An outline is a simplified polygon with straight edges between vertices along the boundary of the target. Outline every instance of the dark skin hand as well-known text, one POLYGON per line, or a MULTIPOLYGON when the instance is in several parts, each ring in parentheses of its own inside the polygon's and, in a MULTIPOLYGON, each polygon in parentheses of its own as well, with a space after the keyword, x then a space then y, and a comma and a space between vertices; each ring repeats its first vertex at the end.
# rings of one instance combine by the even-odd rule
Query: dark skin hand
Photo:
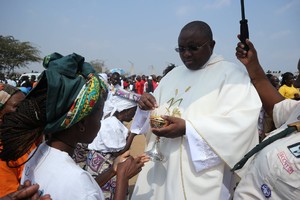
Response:
POLYGON ((151 131, 156 135, 160 137, 173 138, 181 137, 181 136, 185 135, 185 131, 186 129, 185 124, 185 120, 184 120, 180 118, 169 116, 163 115, 165 116, 161 116, 162 118, 166 120, 170 123, 168 126, 160 128, 152 128, 151 131))
POLYGON ((114 200, 121 200, 125 199, 128 187, 128 180, 130 179, 141 171, 143 166, 144 166, 144 163, 149 161, 149 157, 143 156, 139 156, 141 157, 134 158, 130 156, 124 161, 118 164, 117 175, 117 183, 116 190, 114 198, 114 200))
POLYGON ((132 156, 128 156, 125 161, 122 161, 118 163, 117 168, 117 177, 124 177, 124 178, 129 180, 130 179, 141 171, 143 166, 144 166, 144 163, 149 161, 149 158, 146 156, 140 156, 136 158, 133 158, 132 156))
POLYGON ((127 159, 130 155, 129 151, 126 151, 126 152, 119 156, 115 159, 112 166, 100 174, 95 178, 96 181, 100 187, 104 186, 112 177, 116 175, 117 171, 117 168, 118 164, 122 162, 127 159))
MULTIPOLYGON (((169 122, 169 125, 165 127, 161 128, 153 128, 151 129, 154 134, 160 137, 173 138, 181 137, 181 136, 185 135, 185 128, 186 130, 185 124, 185 120, 180 118, 169 116, 163 115, 165 116, 161 116, 161 117, 169 122)), ((139 108, 143 110, 153 110, 158 107, 156 100, 155 100, 154 96, 149 93, 144 93, 141 97, 138 103, 139 108)))
POLYGON ((256 49, 255 49, 253 44, 247 38, 246 43, 249 47, 249 48, 248 52, 243 49, 244 45, 240 42, 238 44, 236 48, 236 56, 239 61, 245 66, 248 72, 250 78, 258 93, 263 104, 265 111, 269 114, 267 115, 272 116, 273 110, 274 105, 284 99, 277 90, 270 82, 266 76, 264 71, 259 62, 256 49))
MULTIPOLYGON (((120 170, 123 172, 122 170, 124 169, 118 169, 120 164, 122 164, 121 166, 123 166, 123 164, 121 163, 127 162, 128 158, 129 160, 133 159, 129 151, 126 151, 121 155, 117 157, 114 161, 112 166, 107 170, 106 170, 100 174, 95 178, 96 181, 100 187, 104 186, 111 178, 117 174, 118 174, 119 170, 120 170)), ((142 166, 144 166, 144 163, 149 161, 151 159, 146 155, 144 154, 135 158, 134 157, 134 161, 130 161, 130 163, 134 166, 130 166, 130 167, 135 169, 137 168, 140 170, 134 171, 137 173, 133 175, 133 176, 137 174, 141 169, 142 166)))
POLYGON ((141 96, 139 102, 138 100, 138 105, 140 109, 145 110, 153 110, 158 107, 157 104, 156 100, 155 100, 154 96, 149 93, 143 93, 141 96))
POLYGON ((27 180, 28 181, 25 181, 24 185, 21 185, 18 189, 18 191, 11 193, 1 198, 0 199, 1 200, 51 200, 51 198, 49 194, 44 195, 40 197, 38 193, 39 186, 38 184, 32 185, 31 186, 31 182, 27 180))

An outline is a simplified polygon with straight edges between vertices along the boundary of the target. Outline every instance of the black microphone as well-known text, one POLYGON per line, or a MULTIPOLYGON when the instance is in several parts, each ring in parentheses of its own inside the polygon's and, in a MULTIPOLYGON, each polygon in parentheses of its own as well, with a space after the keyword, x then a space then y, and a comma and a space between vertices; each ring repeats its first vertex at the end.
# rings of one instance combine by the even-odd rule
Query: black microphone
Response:
POLYGON ((244 0, 241 0, 241 8, 242 20, 240 20, 240 38, 239 38, 241 42, 245 45, 244 50, 248 51, 249 49, 248 44, 247 46, 246 41, 247 37, 249 39, 248 21, 249 20, 245 19, 244 2, 244 0))

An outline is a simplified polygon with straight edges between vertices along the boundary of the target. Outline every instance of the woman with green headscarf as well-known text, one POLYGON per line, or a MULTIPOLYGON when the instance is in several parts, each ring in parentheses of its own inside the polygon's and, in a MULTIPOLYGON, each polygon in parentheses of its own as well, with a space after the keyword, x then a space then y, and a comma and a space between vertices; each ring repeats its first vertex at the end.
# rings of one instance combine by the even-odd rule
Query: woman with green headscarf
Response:
MULTIPOLYGON (((40 80, 34 89, 27 95, 25 100, 20 104, 16 112, 6 115, 0 129, 0 158, 5 161, 16 160, 25 153, 36 139, 45 134, 47 140, 31 153, 24 169, 21 184, 27 180, 39 184, 41 193, 49 193, 53 199, 103 199, 103 195, 99 186, 89 173, 83 170, 73 161, 72 156, 77 143, 88 143, 92 142, 100 127, 100 122, 103 112, 103 105, 106 98, 107 92, 106 84, 98 78, 94 69, 91 65, 85 62, 83 57, 74 53, 65 57, 57 53, 46 57, 43 64, 46 69, 42 74, 40 80)), ((140 157, 134 159, 127 154, 118 159, 117 169, 113 172, 117 175, 117 186, 115 199, 125 199, 128 184, 128 180, 139 172, 144 163, 147 159, 140 157)))

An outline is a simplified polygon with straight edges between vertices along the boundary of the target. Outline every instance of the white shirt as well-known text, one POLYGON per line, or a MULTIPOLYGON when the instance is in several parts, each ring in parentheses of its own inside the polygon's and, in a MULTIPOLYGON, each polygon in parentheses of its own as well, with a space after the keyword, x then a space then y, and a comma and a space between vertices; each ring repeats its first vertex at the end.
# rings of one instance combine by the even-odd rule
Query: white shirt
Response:
POLYGON ((35 152, 34 155, 25 165, 22 176, 21 183, 22 185, 26 180, 30 180, 33 184, 38 183, 40 186, 39 190, 43 194, 50 194, 52 199, 56 200, 65 199, 74 199, 78 200, 82 199, 87 200, 99 200, 104 199, 102 192, 100 188, 94 179, 90 174, 79 167, 67 153, 51 147, 46 144, 47 143, 42 143, 38 148, 36 152, 35 149, 29 157, 35 152))
POLYGON ((117 152, 121 150, 125 147, 126 143, 126 139, 128 135, 128 131, 127 127, 114 116, 111 116, 101 121, 101 127, 97 135, 94 139, 92 143, 88 145, 88 149, 93 150, 95 150, 103 152, 117 152))

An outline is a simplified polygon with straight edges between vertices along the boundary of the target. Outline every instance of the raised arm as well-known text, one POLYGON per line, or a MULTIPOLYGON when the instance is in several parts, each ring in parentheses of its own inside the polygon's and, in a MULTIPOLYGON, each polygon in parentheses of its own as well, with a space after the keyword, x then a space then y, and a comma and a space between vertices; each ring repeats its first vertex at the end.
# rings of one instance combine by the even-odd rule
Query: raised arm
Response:
POLYGON ((247 38, 246 43, 249 47, 248 51, 243 50, 244 45, 240 42, 238 44, 236 48, 236 56, 239 61, 245 66, 248 72, 250 78, 258 93, 263 104, 265 111, 269 114, 267 115, 272 116, 273 110, 274 105, 279 102, 283 100, 284 100, 284 98, 270 82, 266 76, 264 71, 259 62, 256 49, 255 49, 253 44, 247 38))

